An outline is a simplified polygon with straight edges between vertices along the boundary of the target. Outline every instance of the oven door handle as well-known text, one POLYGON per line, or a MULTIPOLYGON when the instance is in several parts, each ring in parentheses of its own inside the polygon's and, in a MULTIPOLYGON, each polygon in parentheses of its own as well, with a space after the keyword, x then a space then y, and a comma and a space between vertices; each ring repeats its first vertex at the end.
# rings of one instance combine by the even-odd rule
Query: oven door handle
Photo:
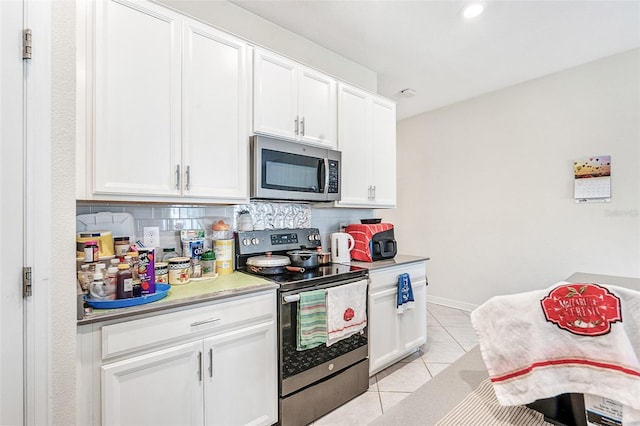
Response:
POLYGON ((300 294, 295 294, 291 295, 286 295, 282 297, 282 304, 286 304, 296 302, 300 300, 300 294))

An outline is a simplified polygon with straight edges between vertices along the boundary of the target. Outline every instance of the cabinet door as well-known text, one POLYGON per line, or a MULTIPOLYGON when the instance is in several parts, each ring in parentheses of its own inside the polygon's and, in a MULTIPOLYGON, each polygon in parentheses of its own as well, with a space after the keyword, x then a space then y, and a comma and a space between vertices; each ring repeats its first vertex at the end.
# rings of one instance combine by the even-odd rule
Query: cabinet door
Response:
POLYGON ((375 373, 393 362, 400 356, 402 344, 401 340, 402 336, 400 326, 400 316, 397 312, 396 308, 397 298, 397 290, 394 286, 381 291, 371 293, 369 297, 369 353, 370 365, 369 370, 371 374, 375 373))
POLYGON ((248 179, 247 174, 249 133, 247 116, 248 108, 246 43, 196 21, 185 19, 183 63, 183 131, 182 166, 183 170, 182 187, 184 196, 231 199, 248 199, 248 179))
POLYGON ((336 131, 337 112, 336 89, 336 80, 326 75, 305 67, 300 67, 300 74, 299 99, 298 103, 300 120, 299 129, 300 140, 306 142, 322 145, 331 148, 336 148, 336 131))
POLYGON ((205 422, 209 425, 270 425, 277 422, 277 352, 275 330, 275 322, 272 320, 207 339, 204 344, 205 352, 204 370, 205 374, 205 422))
POLYGON ((374 97, 371 106, 371 144, 370 151, 372 155, 371 168, 369 174, 371 183, 374 187, 373 192, 373 201, 375 206, 386 207, 396 207, 396 108, 395 103, 379 98, 374 97))
POLYGON ((196 425, 203 424, 202 392, 203 388, 201 363, 202 351, 202 341, 197 341, 102 366, 102 425, 196 425))
POLYGON ((93 157, 94 193, 103 194, 178 195, 175 183, 175 170, 180 161, 180 36, 179 26, 180 16, 167 9, 149 2, 118 0, 104 0, 96 4, 95 53, 95 95, 93 157))
POLYGON ((426 342, 426 314, 426 281, 422 280, 417 282, 412 282, 412 287, 414 298, 414 305, 413 309, 406 310, 400 315, 402 334, 403 351, 408 351, 412 350, 422 345, 426 342))
POLYGON ((342 152, 341 177, 341 201, 337 204, 347 206, 368 205, 369 187, 367 180, 367 173, 370 151, 367 141, 369 133, 369 113, 368 94, 358 89, 340 84, 338 88, 338 148, 342 152))
POLYGON ((291 139, 296 139, 299 131, 299 118, 297 112, 297 64, 283 57, 264 51, 256 49, 254 56, 254 132, 284 137, 291 139))

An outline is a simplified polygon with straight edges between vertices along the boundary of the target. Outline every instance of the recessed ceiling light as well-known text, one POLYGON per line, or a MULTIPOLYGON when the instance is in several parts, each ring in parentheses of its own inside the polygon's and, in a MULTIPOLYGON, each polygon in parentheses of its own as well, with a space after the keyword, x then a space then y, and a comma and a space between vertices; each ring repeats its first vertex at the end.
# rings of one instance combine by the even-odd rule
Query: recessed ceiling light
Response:
POLYGON ((485 7, 485 3, 471 3, 462 8, 461 15, 466 19, 471 19, 476 17, 483 13, 485 7))

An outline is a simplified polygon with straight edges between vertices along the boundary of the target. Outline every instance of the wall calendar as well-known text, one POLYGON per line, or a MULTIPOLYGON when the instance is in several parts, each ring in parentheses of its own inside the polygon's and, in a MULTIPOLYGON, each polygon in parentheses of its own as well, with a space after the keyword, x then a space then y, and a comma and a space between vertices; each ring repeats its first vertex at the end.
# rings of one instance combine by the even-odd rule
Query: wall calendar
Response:
POLYGON ((574 161, 574 197, 576 203, 603 202, 611 202, 611 156, 595 156, 584 159, 574 161))

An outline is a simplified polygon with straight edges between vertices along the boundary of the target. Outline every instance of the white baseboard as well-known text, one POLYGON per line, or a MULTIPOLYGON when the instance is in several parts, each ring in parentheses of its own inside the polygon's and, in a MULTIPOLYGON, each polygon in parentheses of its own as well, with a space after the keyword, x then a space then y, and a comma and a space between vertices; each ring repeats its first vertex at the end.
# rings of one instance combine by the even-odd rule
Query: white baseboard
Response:
POLYGON ((479 305, 472 304, 452 299, 445 298, 436 296, 427 296, 427 302, 435 304, 453 308, 458 309, 465 311, 470 312, 477 308, 479 305))

